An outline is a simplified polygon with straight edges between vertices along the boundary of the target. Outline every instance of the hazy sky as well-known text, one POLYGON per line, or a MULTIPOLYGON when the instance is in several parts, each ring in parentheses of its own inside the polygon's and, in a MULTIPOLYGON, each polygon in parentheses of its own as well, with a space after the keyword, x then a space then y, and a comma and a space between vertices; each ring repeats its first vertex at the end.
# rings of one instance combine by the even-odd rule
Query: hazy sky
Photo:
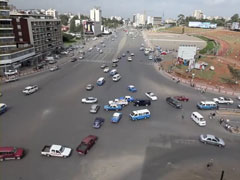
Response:
POLYGON ((92 7, 96 6, 100 6, 102 10, 102 14, 104 17, 117 16, 128 17, 132 18, 132 15, 136 13, 143 13, 145 9, 147 15, 156 16, 162 16, 164 12, 165 18, 174 18, 181 13, 187 16, 192 14, 195 9, 200 9, 208 16, 217 16, 230 17, 236 13, 240 14, 240 0, 9 0, 9 4, 13 4, 20 9, 24 9, 45 8, 43 9, 52 8, 57 9, 60 13, 65 12, 80 13, 84 14, 89 15, 89 11, 92 7))

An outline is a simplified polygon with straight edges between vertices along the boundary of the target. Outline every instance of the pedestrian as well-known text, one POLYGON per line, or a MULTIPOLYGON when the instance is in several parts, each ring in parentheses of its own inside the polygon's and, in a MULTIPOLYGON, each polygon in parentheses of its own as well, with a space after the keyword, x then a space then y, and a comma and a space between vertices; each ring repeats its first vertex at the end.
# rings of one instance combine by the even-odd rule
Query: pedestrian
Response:
POLYGON ((182 121, 184 118, 184 114, 182 114, 182 121))
POLYGON ((222 124, 224 120, 222 117, 220 120, 220 124, 222 124))

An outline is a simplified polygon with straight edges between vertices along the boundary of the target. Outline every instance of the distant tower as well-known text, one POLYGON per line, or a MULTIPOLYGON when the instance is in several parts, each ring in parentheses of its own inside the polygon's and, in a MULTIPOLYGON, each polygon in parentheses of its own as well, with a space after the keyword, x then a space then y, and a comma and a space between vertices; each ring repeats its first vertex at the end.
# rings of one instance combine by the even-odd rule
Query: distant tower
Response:
POLYGON ((162 20, 162 24, 164 24, 164 13, 163 11, 162 20))
POLYGON ((146 18, 147 20, 146 15, 146 11, 144 9, 144 25, 146 25, 146 18))

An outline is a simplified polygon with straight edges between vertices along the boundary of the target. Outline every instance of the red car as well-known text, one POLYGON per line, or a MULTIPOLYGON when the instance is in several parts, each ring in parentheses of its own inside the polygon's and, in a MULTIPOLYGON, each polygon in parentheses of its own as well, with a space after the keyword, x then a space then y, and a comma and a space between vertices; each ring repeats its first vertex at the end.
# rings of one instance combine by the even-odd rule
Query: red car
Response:
POLYGON ((95 143, 97 141, 98 137, 94 135, 90 135, 86 137, 82 140, 81 144, 76 148, 76 150, 77 152, 82 155, 86 155, 91 148, 95 143))
POLYGON ((0 161, 8 160, 13 159, 20 159, 22 158, 24 154, 24 150, 22 148, 10 147, 0 147, 0 161))
POLYGON ((188 98, 184 96, 175 96, 174 98, 180 101, 189 101, 189 98, 188 98))
POLYGON ((161 55, 167 55, 167 52, 163 51, 162 53, 161 51, 161 55))

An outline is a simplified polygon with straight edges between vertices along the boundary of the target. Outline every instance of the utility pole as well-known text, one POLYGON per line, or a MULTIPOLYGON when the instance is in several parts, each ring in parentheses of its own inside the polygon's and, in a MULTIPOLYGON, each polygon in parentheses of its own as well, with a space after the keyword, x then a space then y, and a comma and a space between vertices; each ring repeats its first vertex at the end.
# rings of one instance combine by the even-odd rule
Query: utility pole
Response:
POLYGON ((220 180, 223 180, 224 174, 224 170, 222 170, 221 175, 221 176, 220 180))

